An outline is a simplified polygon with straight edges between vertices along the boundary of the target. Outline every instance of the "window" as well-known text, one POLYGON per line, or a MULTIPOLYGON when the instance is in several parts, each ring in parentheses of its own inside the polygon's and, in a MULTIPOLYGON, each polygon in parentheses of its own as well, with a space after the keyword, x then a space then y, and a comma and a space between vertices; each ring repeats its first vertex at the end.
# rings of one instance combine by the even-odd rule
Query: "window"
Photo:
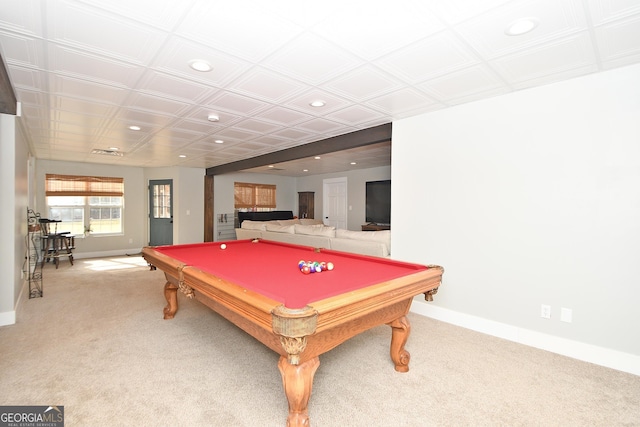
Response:
POLYGON ((234 209, 268 210, 275 209, 276 205, 276 185, 260 184, 244 183, 234 182, 234 209))
POLYGON ((49 219, 61 221, 57 226, 58 231, 68 231, 74 235, 81 235, 86 232, 98 235, 119 234, 123 232, 122 216, 124 187, 123 178, 86 176, 46 174, 46 187, 45 187, 49 212, 49 219))

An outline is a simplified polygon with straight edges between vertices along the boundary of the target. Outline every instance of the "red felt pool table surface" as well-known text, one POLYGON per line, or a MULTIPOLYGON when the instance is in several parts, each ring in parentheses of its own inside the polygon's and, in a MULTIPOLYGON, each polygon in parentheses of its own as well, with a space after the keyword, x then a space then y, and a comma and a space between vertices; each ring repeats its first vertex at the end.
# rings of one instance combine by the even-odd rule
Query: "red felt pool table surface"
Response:
POLYGON ((209 243, 156 247, 155 250, 191 266, 276 300, 291 308, 299 308, 316 301, 423 270, 429 267, 386 259, 321 249, 319 253, 314 248, 270 241, 241 240, 224 242, 226 249, 221 249, 221 243, 209 243), (334 266, 334 270, 303 275, 297 265, 301 260, 306 261, 331 262, 334 266))
POLYGON ((352 337, 375 326, 386 324, 392 328, 390 355, 397 371, 408 372, 410 355, 404 347, 410 333, 410 325, 407 316, 414 296, 424 293, 428 301, 438 288, 444 271, 440 266, 427 266, 380 258, 262 240, 225 241, 226 248, 222 250, 220 242, 143 248, 142 254, 150 265, 163 271, 167 280, 164 289, 167 305, 164 309, 164 319, 172 319, 178 310, 178 289, 188 297, 196 298, 280 355, 278 366, 289 406, 288 427, 309 427, 308 404, 315 372, 319 365, 319 356, 352 337), (334 263, 334 270, 306 275, 300 272, 298 264, 301 260, 334 263))

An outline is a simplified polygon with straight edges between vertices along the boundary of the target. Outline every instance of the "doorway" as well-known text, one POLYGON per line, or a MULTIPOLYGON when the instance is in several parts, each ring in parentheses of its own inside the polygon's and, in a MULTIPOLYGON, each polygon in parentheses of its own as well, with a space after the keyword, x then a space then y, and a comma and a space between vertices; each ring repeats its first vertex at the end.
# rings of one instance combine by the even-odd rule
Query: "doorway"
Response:
POLYGON ((328 226, 333 226, 337 229, 347 229, 347 177, 340 177, 342 178, 323 179, 323 223, 328 226))
POLYGON ((173 214, 172 191, 172 179, 164 180, 149 180, 149 246, 173 245, 173 214))

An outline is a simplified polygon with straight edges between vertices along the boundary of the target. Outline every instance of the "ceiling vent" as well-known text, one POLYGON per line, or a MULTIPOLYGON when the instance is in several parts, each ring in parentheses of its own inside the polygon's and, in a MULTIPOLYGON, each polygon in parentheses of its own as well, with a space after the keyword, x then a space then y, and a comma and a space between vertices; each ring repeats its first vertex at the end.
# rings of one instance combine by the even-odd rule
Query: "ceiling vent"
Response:
POLYGON ((114 150, 96 149, 92 149, 92 154, 106 155, 122 157, 124 153, 114 150))

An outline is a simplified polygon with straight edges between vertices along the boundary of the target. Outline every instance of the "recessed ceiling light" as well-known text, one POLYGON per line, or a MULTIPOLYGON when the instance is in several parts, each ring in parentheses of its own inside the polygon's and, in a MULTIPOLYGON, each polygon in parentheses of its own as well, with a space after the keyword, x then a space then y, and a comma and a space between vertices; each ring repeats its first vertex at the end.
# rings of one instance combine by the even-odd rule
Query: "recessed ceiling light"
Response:
POLYGON ((505 34, 512 36, 516 36, 525 34, 531 31, 537 27, 539 23, 538 18, 528 17, 516 20, 510 23, 505 30, 505 34))
POLYGON ((118 151, 120 149, 117 147, 109 147, 109 149, 114 151, 118 151))
POLYGON ((308 172, 308 169, 303 169, 303 172, 308 172))
POLYGON ((322 158, 320 156, 316 156, 315 155, 314 159, 318 160, 322 158))
POLYGON ((349 163, 352 165, 356 165, 358 163, 354 162, 349 163))
POLYGON ((219 139, 218 139, 214 141, 216 144, 220 144, 224 143, 224 141, 219 139))
POLYGON ((186 158, 187 156, 182 154, 178 156, 181 158, 186 158))
POLYGON ((316 100, 314 101, 313 101, 309 104, 313 107, 321 107, 325 105, 325 102, 321 100, 316 100))
POLYGON ((274 165, 270 165, 267 167, 271 168, 274 168, 274 165))
POLYGON ((196 59, 189 62, 189 66, 193 69, 200 72, 207 72, 212 70, 213 68, 207 61, 203 60, 196 59))
POLYGON ((209 114, 207 118, 209 122, 215 122, 219 121, 219 116, 216 114, 209 114))
POLYGON ((130 128, 128 129, 136 131, 138 131, 142 129, 138 126, 133 125, 128 127, 130 128))

